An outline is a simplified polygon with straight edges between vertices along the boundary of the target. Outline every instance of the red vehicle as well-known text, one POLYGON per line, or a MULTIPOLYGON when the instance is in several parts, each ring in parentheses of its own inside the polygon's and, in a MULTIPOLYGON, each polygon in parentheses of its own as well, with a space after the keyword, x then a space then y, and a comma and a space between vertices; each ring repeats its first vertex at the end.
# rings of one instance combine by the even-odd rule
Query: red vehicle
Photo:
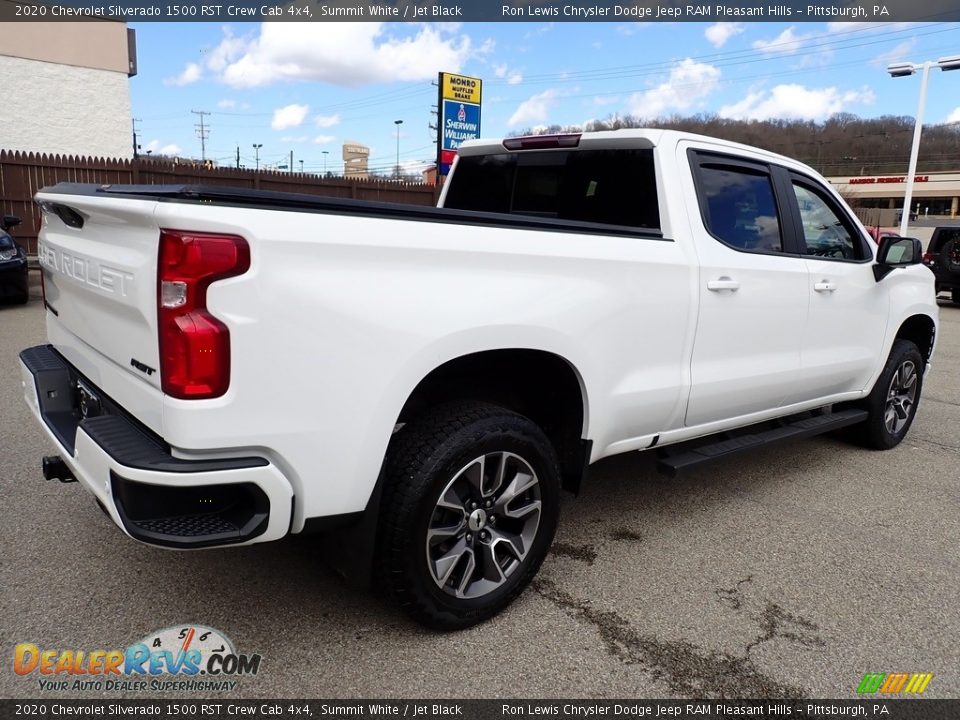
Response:
POLYGON ((876 227, 866 227, 868 232, 878 245, 883 238, 890 237, 900 237, 898 233, 892 230, 876 227))

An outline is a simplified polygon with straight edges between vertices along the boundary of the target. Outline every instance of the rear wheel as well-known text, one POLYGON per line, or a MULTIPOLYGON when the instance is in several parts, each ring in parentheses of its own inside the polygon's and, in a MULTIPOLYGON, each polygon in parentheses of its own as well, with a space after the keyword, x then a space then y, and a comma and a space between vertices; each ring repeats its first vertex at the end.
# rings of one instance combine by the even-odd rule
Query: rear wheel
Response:
POLYGON ((460 629, 485 620, 506 607, 529 584, 547 554, 557 523, 559 508, 559 472, 555 451, 539 427, 527 418, 490 404, 471 402, 438 407, 402 430, 388 456, 378 541, 379 580, 387 593, 418 621, 430 627, 447 630, 460 629))
POLYGON ((869 412, 868 419, 861 425, 853 429, 855 439, 869 447, 877 449, 890 449, 899 444, 906 435, 915 417, 922 389, 924 361, 918 348, 913 342, 900 339, 895 341, 887 362, 871 393, 861 405, 869 412))

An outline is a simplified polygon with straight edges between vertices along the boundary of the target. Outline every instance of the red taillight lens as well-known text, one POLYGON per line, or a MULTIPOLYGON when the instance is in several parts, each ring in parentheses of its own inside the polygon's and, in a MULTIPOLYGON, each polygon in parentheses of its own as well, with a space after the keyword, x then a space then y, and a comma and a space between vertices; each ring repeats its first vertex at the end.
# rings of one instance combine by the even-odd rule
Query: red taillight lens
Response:
POLYGON ((932 254, 929 252, 924 252, 922 256, 922 262, 928 265, 932 264, 933 258, 932 254))
POLYGON ((206 290, 214 281, 242 274, 250 267, 249 245, 240 236, 161 230, 158 271, 158 314, 161 386, 165 394, 184 399, 214 398, 225 394, 230 382, 230 352, 229 331, 225 325, 210 314, 206 306, 206 290))

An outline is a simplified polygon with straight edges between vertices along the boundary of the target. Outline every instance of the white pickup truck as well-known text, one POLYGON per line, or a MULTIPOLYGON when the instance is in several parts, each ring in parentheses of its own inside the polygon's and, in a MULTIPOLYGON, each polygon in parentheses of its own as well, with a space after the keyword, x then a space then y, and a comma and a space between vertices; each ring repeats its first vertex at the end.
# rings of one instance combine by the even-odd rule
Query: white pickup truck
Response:
POLYGON ((561 488, 577 491, 588 465, 612 454, 657 448, 662 469, 670 473, 769 442, 843 428, 870 448, 892 448, 910 428, 934 347, 938 320, 933 274, 922 265, 919 241, 892 237, 877 248, 834 190, 809 167, 769 152, 704 137, 658 129, 473 141, 462 147, 437 209, 211 187, 57 185, 36 195, 44 217, 40 243, 49 344, 21 352, 24 396, 60 454, 44 458, 45 477, 80 481, 127 536, 156 546, 194 548, 259 543, 296 533, 337 530, 369 545, 371 577, 421 623, 450 630, 479 622, 504 608, 530 582, 548 552, 557 525, 561 488))

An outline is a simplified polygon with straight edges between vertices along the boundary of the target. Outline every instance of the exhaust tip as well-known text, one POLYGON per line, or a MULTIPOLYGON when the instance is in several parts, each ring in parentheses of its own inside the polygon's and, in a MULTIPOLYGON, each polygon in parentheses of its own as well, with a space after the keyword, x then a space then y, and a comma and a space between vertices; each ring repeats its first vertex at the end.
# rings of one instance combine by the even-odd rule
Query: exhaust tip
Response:
POLYGON ((57 455, 42 457, 42 469, 43 477, 47 480, 58 480, 65 483, 76 482, 76 478, 64 461, 61 456, 57 455))

